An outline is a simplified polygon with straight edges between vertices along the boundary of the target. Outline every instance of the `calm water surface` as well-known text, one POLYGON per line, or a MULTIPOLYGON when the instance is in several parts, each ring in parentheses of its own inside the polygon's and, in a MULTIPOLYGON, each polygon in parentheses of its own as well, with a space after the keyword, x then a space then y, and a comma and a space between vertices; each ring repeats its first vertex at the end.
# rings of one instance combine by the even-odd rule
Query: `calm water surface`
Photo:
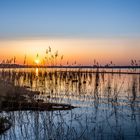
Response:
POLYGON ((0 136, 0 139, 5 140, 24 140, 28 139, 33 140, 77 140, 91 140, 96 139, 111 140, 115 139, 116 140, 125 139, 130 140, 134 139, 139 140, 140 138, 140 74, 128 74, 98 73, 94 73, 95 71, 87 69, 88 70, 66 69, 37 69, 5 69, 6 73, 4 76, 2 73, 2 68, 0 71, 0 75, 1 79, 12 82, 16 85, 27 88, 29 90, 35 91, 39 91, 39 94, 35 94, 34 97, 35 100, 40 100, 44 102, 49 102, 66 103, 78 107, 72 110, 62 111, 23 111, 5 112, 1 112, 1 115, 9 116, 13 124, 13 126, 6 133, 0 136))

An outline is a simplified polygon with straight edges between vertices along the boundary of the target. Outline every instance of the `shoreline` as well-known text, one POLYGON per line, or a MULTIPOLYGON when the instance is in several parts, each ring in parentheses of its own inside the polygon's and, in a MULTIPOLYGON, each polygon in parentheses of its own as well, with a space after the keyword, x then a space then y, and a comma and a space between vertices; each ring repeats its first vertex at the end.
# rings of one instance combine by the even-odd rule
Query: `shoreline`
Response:
POLYGON ((34 99, 34 95, 39 94, 39 92, 35 91, 30 91, 25 88, 26 87, 21 87, 15 86, 11 84, 5 85, 5 81, 0 80, 0 111, 13 111, 22 110, 45 111, 65 110, 70 110, 75 108, 75 107, 69 104, 59 103, 43 102, 39 100, 38 101, 34 99), (26 97, 27 95, 28 97, 28 98, 26 97))
POLYGON ((42 65, 28 65, 12 64, 0 64, 0 68, 73 68, 88 69, 94 69, 98 68, 109 69, 140 69, 140 65, 114 65, 116 66, 112 65, 51 65, 53 66, 49 65, 50 66, 42 65))

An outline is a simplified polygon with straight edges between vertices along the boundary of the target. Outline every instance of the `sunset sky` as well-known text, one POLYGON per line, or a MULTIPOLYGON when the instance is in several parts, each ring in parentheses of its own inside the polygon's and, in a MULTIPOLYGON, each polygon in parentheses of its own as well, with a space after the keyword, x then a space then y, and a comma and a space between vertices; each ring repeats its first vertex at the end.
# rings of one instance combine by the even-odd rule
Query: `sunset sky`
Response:
POLYGON ((129 64, 131 59, 140 60, 140 0, 21 0, 23 1, 15 0, 0 0, 0 62, 5 59, 9 59, 15 56, 17 57, 17 63, 23 63, 24 56, 26 55, 28 60, 29 65, 33 63, 38 52, 41 62, 45 56, 46 49, 51 46, 53 52, 58 51, 60 55, 64 55, 64 59, 63 61, 64 65, 68 60, 71 64, 76 60, 78 64, 89 65, 93 64, 95 58, 97 60, 102 64, 105 64, 112 61, 116 64, 120 65, 124 65, 129 64))

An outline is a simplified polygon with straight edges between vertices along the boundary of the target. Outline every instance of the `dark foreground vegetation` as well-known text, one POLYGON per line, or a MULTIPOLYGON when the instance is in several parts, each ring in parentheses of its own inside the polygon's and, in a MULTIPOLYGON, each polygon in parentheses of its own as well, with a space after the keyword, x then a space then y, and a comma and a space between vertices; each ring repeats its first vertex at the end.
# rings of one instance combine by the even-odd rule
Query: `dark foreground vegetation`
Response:
POLYGON ((11 125, 12 125, 10 121, 6 118, 0 117, 0 135, 9 129, 10 129, 11 125))

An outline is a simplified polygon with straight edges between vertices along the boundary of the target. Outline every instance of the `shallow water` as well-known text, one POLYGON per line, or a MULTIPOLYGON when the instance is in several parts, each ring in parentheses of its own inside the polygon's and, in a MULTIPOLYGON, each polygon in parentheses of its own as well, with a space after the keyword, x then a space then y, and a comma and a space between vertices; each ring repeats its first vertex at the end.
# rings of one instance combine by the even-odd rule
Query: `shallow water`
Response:
MULTIPOLYGON (((45 102, 67 103, 77 107, 75 109, 67 111, 46 111, 42 112, 38 111, 25 111, 5 112, 1 112, 1 115, 8 116, 14 125, 5 134, 0 136, 0 139, 4 140, 12 140, 19 139, 24 140, 28 139, 32 140, 36 139, 37 140, 54 139, 58 140, 73 139, 85 140, 86 139, 90 140, 95 139, 103 139, 107 140, 111 139, 140 139, 140 74, 123 74, 119 73, 117 74, 109 73, 99 73, 94 70, 86 69, 88 70, 66 69, 40 69, 6 69, 3 74, 1 69, 1 78, 7 81, 12 82, 16 85, 21 86, 33 91, 38 91, 41 93, 35 95, 34 99, 38 100, 39 99, 45 102)), ((134 70, 130 70, 131 72, 134 70)))

